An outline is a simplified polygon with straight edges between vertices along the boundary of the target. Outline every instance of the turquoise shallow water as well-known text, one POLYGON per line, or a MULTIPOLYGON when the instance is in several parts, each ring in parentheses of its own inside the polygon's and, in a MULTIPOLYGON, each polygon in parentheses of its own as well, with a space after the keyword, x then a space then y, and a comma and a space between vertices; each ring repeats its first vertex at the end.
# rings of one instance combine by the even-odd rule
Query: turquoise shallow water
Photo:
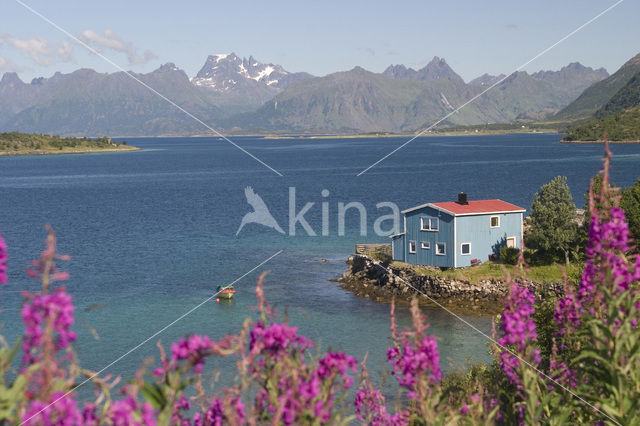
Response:
MULTIPOLYGON (((368 352, 370 369, 381 370, 388 341, 388 306, 353 296, 329 280, 340 276, 356 242, 384 242, 388 239, 372 235, 374 219, 388 210, 378 212, 376 203, 392 201, 402 209, 426 202, 453 200, 459 191, 466 191, 471 199, 499 198, 528 208, 537 189, 556 175, 567 175, 576 203, 580 206, 590 178, 601 167, 602 146, 593 145, 559 145, 557 135, 507 135, 491 136, 420 138, 359 178, 356 174, 404 141, 400 138, 328 140, 267 140, 245 137, 234 140, 284 174, 281 178, 226 143, 213 138, 134 139, 129 142, 146 150, 128 153, 0 158, 0 229, 10 248, 10 285, 2 289, 0 321, 4 322, 3 334, 11 341, 22 332, 18 317, 21 300, 19 290, 38 288, 24 273, 24 267, 41 252, 46 222, 58 231, 60 252, 72 254, 73 260, 62 265, 72 276, 66 284, 77 306, 78 352, 84 366, 97 371, 211 295, 218 284, 231 282, 279 250, 284 252, 237 284, 236 299, 230 303, 209 302, 104 372, 129 375, 149 356, 157 356, 156 339, 168 343, 188 333, 206 333, 215 338, 238 329, 255 301, 253 289, 259 271, 270 270, 265 289, 267 298, 289 316, 303 334, 316 340, 324 348, 343 349, 360 359, 368 352), (258 225, 248 225, 237 238, 235 234, 242 216, 250 210, 243 191, 249 185, 262 197, 281 226, 288 229, 289 187, 296 187, 297 211, 307 202, 315 203, 305 218, 318 234, 322 223, 320 202, 328 202, 330 235, 309 237, 298 227, 297 236, 286 236, 258 225), (368 211, 368 236, 360 236, 356 212, 347 215, 345 236, 337 235, 337 202, 361 201, 368 211), (89 327, 96 329, 100 340, 93 339, 89 327), (105 306, 87 311, 96 302, 105 306), (320 196, 323 189, 330 191, 327 197, 320 196)), ((444 312, 430 308, 427 313, 432 332, 438 337, 444 368, 450 361, 460 365, 468 359, 487 360, 485 338, 444 312)), ((617 184, 630 185, 640 174, 640 145, 614 146, 613 177, 617 184)), ((468 317, 469 321, 489 334, 489 319, 468 317)), ((404 307, 399 314, 401 322, 409 323, 404 307)))

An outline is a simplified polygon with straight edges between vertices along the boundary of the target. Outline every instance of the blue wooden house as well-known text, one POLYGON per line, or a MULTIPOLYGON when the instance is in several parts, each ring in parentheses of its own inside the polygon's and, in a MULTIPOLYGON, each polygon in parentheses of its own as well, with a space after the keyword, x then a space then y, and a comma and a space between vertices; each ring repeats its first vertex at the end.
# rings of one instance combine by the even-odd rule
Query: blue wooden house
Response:
POLYGON ((460 193, 457 202, 427 203, 402 211, 404 222, 404 231, 392 236, 392 259, 412 264, 436 266, 448 268, 469 266, 473 264, 487 261, 498 254, 500 247, 505 246, 520 248, 523 236, 523 216, 525 209, 497 199, 467 201, 466 193, 460 193))

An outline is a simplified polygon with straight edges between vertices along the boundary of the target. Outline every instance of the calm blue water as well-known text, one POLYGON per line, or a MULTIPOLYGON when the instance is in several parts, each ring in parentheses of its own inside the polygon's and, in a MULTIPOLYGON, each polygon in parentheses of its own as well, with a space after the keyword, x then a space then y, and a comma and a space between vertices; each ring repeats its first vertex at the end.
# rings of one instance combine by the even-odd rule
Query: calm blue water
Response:
MULTIPOLYGON (((392 200, 402 209, 425 202, 453 200, 459 191, 466 191, 471 199, 499 198, 527 208, 539 187, 558 175, 566 175, 578 206, 590 179, 601 167, 602 146, 594 145, 560 145, 557 135, 508 135, 490 136, 420 138, 360 178, 354 175, 405 141, 399 138, 330 140, 264 140, 245 137, 234 140, 284 174, 281 178, 228 144, 213 138, 136 139, 129 142, 146 150, 141 152, 103 154, 0 158, 0 229, 10 248, 10 285, 2 289, 0 319, 5 325, 3 332, 11 342, 20 334, 20 289, 36 290, 38 286, 22 272, 29 261, 40 253, 45 235, 43 224, 50 223, 58 232, 60 253, 70 253, 74 259, 61 266, 72 274, 67 284, 77 306, 78 352, 84 366, 97 371, 212 294, 218 284, 231 282, 279 250, 284 252, 237 284, 236 300, 231 303, 208 303, 157 337, 167 344, 192 331, 218 337, 238 329, 254 303, 254 283, 260 270, 271 270, 265 286, 268 299, 288 314, 304 335, 316 339, 323 348, 343 349, 361 359, 368 351, 371 370, 382 369, 388 337, 388 306, 353 296, 328 280, 340 276, 356 242, 384 242, 388 239, 372 235, 373 220, 389 209, 377 210, 375 204, 392 200), (263 198, 282 227, 288 230, 289 187, 296 187, 297 211, 307 202, 316 202, 305 217, 318 234, 321 229, 321 202, 329 202, 330 236, 308 237, 300 226, 294 238, 257 225, 248 225, 237 238, 235 234, 242 216, 250 210, 243 191, 249 185, 263 198), (347 216, 346 236, 337 235, 337 202, 361 201, 369 211, 368 237, 360 237, 357 217, 347 216), (88 325, 97 331, 100 340, 92 338, 88 325), (85 311, 91 304, 105 304, 102 308, 85 311), (327 198, 320 195, 325 188, 331 192, 327 198)), ((432 331, 439 337, 442 360, 462 364, 468 358, 487 359, 484 338, 444 312, 434 309, 427 311, 432 331)), ((640 145, 614 146, 613 177, 617 184, 630 185, 640 174, 640 145)), ((157 356, 154 339, 105 372, 129 375, 149 356, 157 356)), ((490 332, 489 319, 467 318, 483 330, 490 332)), ((400 310, 401 321, 407 322, 406 310, 400 310)))

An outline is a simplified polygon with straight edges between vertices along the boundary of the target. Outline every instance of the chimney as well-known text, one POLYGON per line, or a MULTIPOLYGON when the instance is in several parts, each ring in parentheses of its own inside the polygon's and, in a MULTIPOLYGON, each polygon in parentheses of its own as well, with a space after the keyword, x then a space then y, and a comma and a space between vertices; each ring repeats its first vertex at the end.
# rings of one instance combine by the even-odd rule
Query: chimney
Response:
POLYGON ((458 195, 458 199, 457 203, 463 205, 468 205, 467 198, 467 194, 464 192, 460 192, 458 195))

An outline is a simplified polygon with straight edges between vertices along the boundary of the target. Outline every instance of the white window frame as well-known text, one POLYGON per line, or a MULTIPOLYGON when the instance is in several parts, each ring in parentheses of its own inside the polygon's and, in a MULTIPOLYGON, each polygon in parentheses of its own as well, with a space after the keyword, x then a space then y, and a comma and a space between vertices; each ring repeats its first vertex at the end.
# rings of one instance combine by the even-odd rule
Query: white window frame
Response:
POLYGON ((416 246, 416 241, 410 240, 409 243, 408 249, 409 253, 416 253, 416 249, 417 245, 416 246), (413 245, 413 251, 412 248, 412 243, 413 245))
POLYGON ((429 250, 430 248, 430 242, 426 241, 428 242, 423 241, 422 243, 421 241, 421 249, 425 250, 429 250))
POLYGON ((495 216, 490 216, 490 228, 499 228, 500 226, 500 216, 494 215, 495 216), (495 226, 492 225, 493 219, 496 218, 497 220, 497 225, 495 226))
POLYGON ((513 248, 517 248, 517 244, 516 246, 517 240, 515 236, 511 236, 506 238, 506 247, 510 247, 509 244, 509 240, 513 240, 513 248))
POLYGON ((460 254, 464 256, 470 256, 471 254, 471 243, 461 243, 460 254), (468 252, 464 254, 463 247, 466 245, 468 245, 468 252))
POLYGON ((444 242, 436 242, 435 247, 435 254, 439 256, 445 256, 446 254, 446 243, 444 242), (443 252, 439 252, 438 246, 441 244, 443 248, 443 252))
POLYGON ((435 232, 439 231, 439 219, 436 217, 429 217, 424 216, 420 217, 420 230, 423 231, 428 231, 435 232), (435 223, 435 227, 433 226, 435 223))

